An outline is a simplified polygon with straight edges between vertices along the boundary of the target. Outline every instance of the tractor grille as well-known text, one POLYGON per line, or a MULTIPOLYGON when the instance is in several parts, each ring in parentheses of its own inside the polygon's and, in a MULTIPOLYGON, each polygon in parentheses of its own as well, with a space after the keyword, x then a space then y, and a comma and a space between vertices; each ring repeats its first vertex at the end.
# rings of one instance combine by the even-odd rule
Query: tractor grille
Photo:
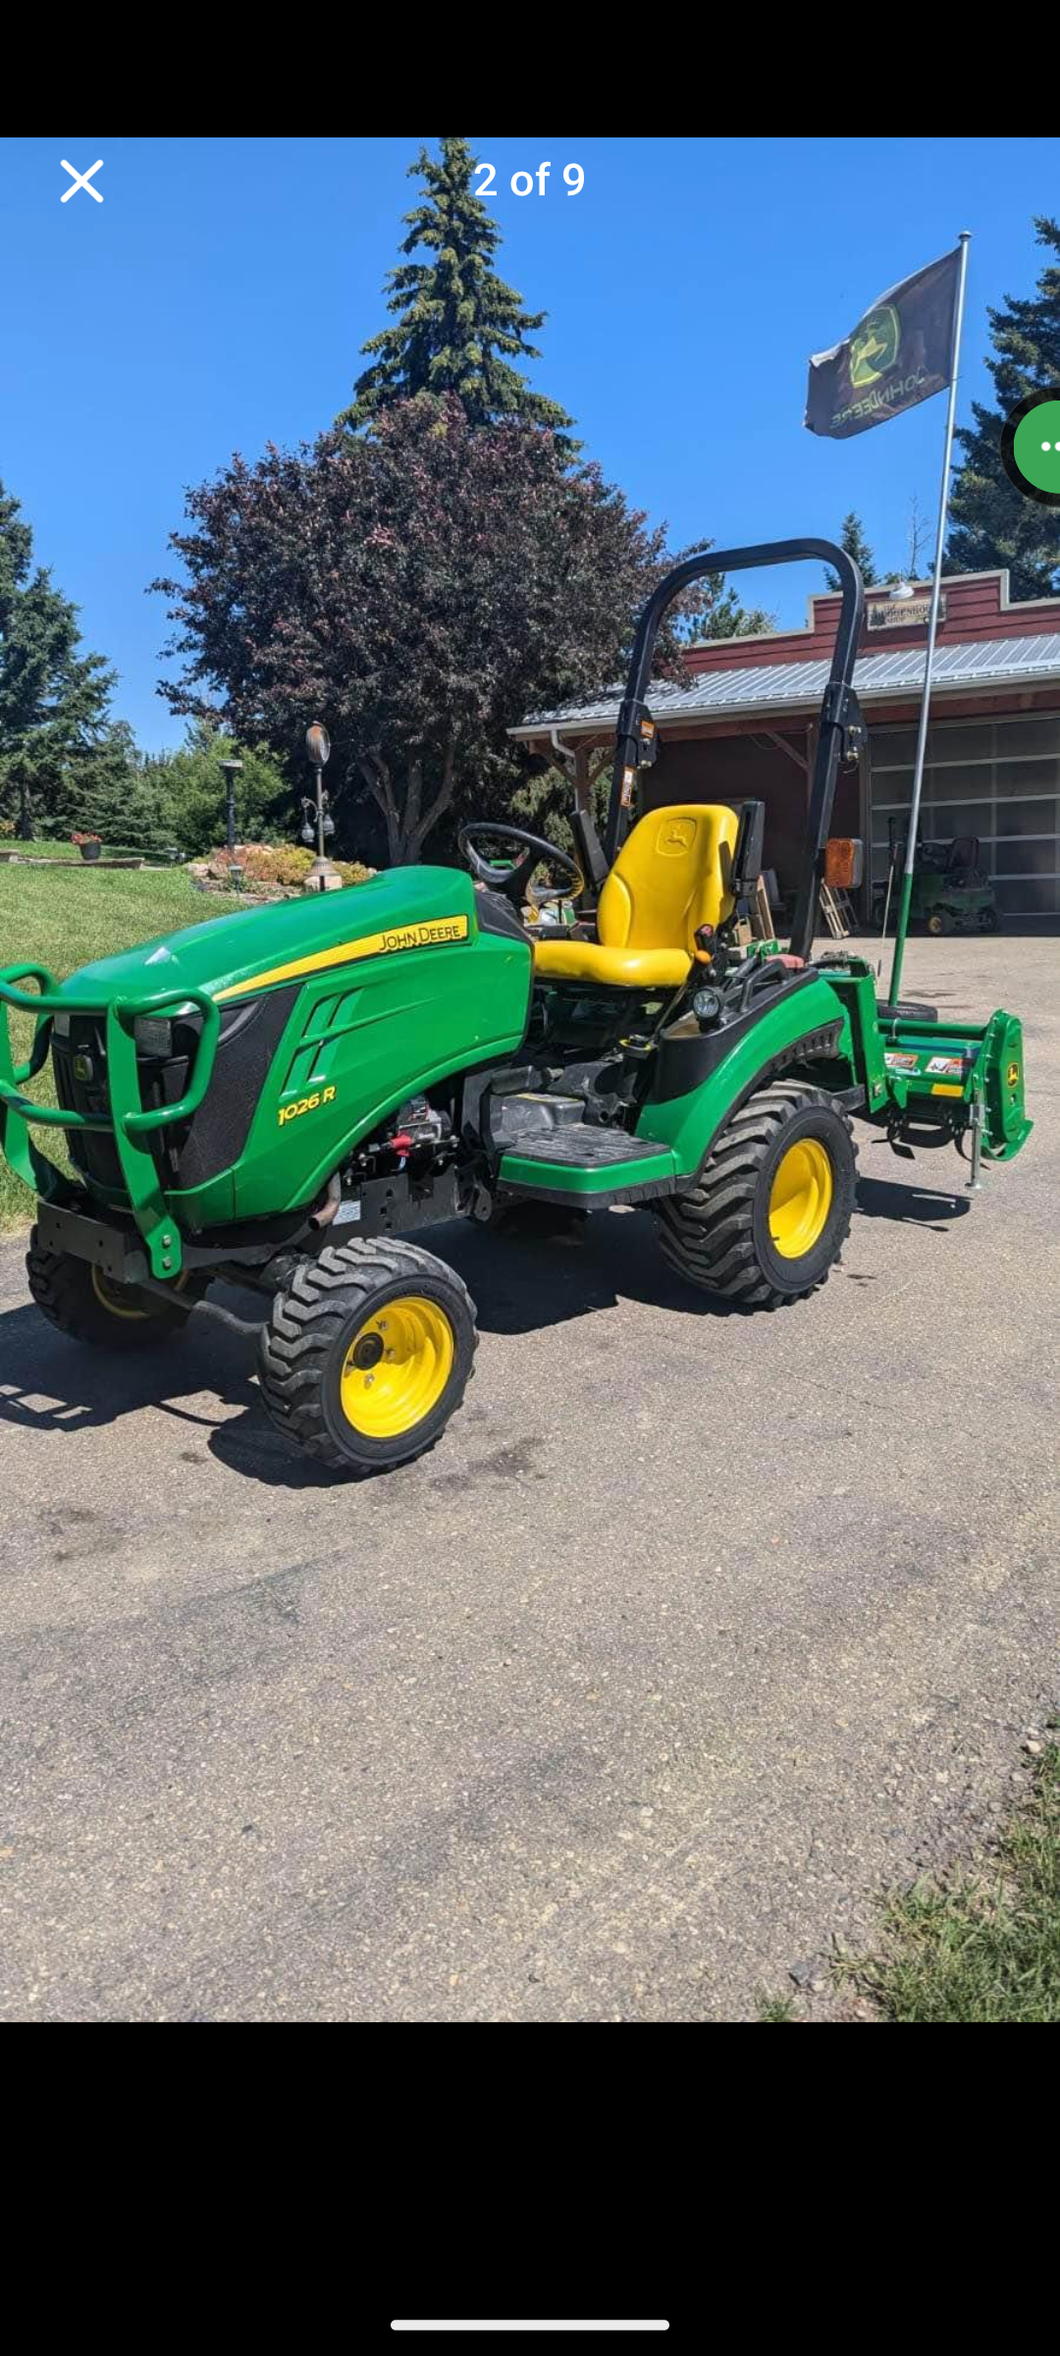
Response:
MULTIPOLYGON (((153 1132, 147 1141, 164 1187, 180 1189, 198 1187, 232 1166, 242 1152, 260 1096, 299 989, 296 984, 225 1009, 209 1089, 194 1118, 153 1132)), ((51 1050, 57 1097, 62 1108, 109 1120, 112 1116, 107 1080, 105 1029, 103 1017, 70 1013, 68 1032, 60 1036, 53 1025, 51 1050)), ((186 1091, 201 1028, 201 1015, 195 1012, 172 1020, 172 1054, 138 1053, 141 1101, 146 1110, 179 1101, 186 1091)), ((102 1132, 70 1132, 69 1150, 76 1167, 90 1182, 124 1191, 124 1182, 114 1137, 102 1132)))
MULTIPOLYGON (((88 1116, 110 1119, 110 1105, 107 1087, 104 1025, 101 1018, 83 1014, 70 1014, 68 1032, 61 1037, 53 1025, 51 1054, 58 1104, 63 1108, 88 1116), (78 1077, 74 1069, 75 1062, 88 1064, 88 1076, 78 1077)), ((99 1132, 68 1132, 68 1148, 72 1162, 85 1177, 107 1187, 122 1189, 123 1180, 115 1143, 110 1135, 99 1132)))

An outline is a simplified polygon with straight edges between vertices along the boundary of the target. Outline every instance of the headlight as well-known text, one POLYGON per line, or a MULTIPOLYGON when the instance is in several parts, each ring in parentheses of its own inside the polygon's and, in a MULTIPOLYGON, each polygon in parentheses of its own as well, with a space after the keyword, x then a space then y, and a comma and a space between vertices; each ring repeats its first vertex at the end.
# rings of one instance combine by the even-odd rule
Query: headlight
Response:
POLYGON ((141 1017, 135 1019, 133 1027, 136 1046, 147 1056, 167 1059, 173 1052, 172 1025, 168 1019, 141 1017))

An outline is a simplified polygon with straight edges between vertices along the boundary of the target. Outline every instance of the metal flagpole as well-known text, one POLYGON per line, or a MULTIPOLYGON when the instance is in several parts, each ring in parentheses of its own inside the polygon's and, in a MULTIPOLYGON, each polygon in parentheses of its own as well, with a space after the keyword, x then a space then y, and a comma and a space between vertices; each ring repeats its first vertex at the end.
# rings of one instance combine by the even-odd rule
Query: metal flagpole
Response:
POLYGON ((909 914, 929 716, 931 680, 937 625, 949 494, 949 481, 957 395, 968 249, 971 232, 960 232, 960 260, 955 312, 952 377, 950 383, 939 505, 937 542, 929 618, 922 701, 919 722, 907 843, 888 1002, 894 1004, 898 999, 909 914))

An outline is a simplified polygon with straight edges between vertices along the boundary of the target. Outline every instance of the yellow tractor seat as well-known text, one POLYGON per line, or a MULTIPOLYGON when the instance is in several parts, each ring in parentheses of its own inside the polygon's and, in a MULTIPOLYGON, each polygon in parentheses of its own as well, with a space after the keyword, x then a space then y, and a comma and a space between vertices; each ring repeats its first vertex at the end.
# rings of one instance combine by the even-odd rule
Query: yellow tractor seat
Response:
POLYGON ((596 942, 541 937, 535 944, 535 972, 544 979, 566 979, 637 988, 678 988, 688 976, 695 952, 695 931, 704 924, 718 925, 732 913, 733 901, 728 884, 738 828, 737 814, 726 806, 694 804, 662 807, 646 815, 632 828, 599 895, 596 942))

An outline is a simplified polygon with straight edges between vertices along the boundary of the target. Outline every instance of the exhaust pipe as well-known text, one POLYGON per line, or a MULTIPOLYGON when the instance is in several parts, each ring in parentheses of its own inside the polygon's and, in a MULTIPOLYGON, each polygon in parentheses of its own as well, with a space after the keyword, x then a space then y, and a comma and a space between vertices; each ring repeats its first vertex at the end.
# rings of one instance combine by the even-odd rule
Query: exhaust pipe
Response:
POLYGON ((328 1182, 324 1204, 311 1214, 311 1225, 319 1229, 327 1227, 334 1220, 342 1198, 341 1175, 335 1171, 328 1182))

